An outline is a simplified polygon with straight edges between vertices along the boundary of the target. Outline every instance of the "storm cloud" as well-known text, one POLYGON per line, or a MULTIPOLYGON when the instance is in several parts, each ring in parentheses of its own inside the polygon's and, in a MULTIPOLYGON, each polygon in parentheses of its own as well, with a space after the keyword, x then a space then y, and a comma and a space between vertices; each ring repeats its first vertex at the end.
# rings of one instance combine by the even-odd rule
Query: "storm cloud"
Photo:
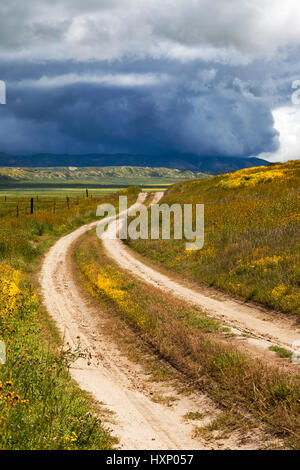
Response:
POLYGON ((195 153, 199 155, 248 156, 260 155, 271 156, 280 148, 280 134, 274 125, 276 110, 290 107, 291 81, 300 78, 299 52, 300 40, 300 3, 290 0, 284 3, 274 0, 247 1, 167 0, 163 2, 156 0, 90 0, 32 1, 13 0, 0 6, 0 79, 7 83, 7 104, 0 107, 0 151, 21 154, 41 152, 63 153, 120 152, 136 154, 195 153))

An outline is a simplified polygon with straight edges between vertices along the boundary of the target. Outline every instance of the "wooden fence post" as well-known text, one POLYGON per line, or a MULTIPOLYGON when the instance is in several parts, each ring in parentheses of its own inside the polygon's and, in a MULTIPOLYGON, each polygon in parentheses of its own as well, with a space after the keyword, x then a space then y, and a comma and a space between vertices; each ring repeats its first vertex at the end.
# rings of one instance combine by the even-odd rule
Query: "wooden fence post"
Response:
POLYGON ((31 198, 31 206, 30 213, 33 214, 34 208, 34 200, 35 199, 31 198))

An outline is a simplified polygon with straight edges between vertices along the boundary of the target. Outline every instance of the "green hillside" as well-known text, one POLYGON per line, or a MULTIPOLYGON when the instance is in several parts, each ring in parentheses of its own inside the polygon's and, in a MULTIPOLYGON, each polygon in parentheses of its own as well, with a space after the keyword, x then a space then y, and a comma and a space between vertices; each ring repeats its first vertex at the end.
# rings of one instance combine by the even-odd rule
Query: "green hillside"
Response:
POLYGON ((166 193, 163 202, 170 204, 177 203, 205 203, 205 241, 203 249, 199 251, 185 251, 185 240, 146 240, 130 241, 131 245, 142 254, 163 265, 192 279, 218 288, 243 299, 256 301, 275 309, 300 315, 300 159, 283 164, 276 164, 266 167, 253 168, 202 180, 190 181, 176 184, 170 187, 166 193))
POLYGON ((207 174, 185 170, 181 170, 165 168, 136 167, 126 166, 117 166, 115 167, 88 167, 84 168, 72 167, 32 168, 26 168, 0 167, 0 182, 10 184, 30 183, 69 184, 78 184, 82 183, 95 184, 105 184, 115 182, 121 183, 128 180, 132 184, 133 181, 149 182, 147 183, 156 182, 165 182, 170 183, 175 182, 181 179, 183 180, 207 177, 207 174))

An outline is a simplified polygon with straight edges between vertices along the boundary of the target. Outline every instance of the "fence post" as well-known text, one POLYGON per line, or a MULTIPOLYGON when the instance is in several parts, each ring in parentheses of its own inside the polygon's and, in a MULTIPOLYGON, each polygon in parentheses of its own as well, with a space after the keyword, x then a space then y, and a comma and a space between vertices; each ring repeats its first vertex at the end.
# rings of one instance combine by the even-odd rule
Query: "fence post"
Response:
POLYGON ((31 198, 31 206, 30 213, 33 214, 34 206, 34 200, 35 199, 31 198))
POLYGON ((19 207, 17 204, 16 211, 16 217, 19 217, 19 207))
POLYGON ((53 213, 55 213, 56 207, 56 203, 54 200, 53 213))
POLYGON ((70 201, 68 196, 66 198, 67 202, 67 206, 69 210, 70 208, 70 201))
POLYGON ((89 196, 89 192, 87 188, 86 190, 86 196, 88 199, 89 196))

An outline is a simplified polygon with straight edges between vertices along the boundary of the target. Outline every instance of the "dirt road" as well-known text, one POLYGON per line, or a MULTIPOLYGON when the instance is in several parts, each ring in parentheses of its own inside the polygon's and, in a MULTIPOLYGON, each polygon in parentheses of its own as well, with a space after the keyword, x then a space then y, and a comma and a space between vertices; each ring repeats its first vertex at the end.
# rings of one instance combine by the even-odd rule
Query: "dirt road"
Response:
MULTIPOLYGON (((70 259, 73 243, 86 232, 96 227, 99 220, 81 227, 58 241, 47 254, 43 262, 40 278, 43 299, 49 313, 55 321, 65 342, 74 349, 80 340, 81 347, 86 354, 86 358, 78 359, 70 371, 73 378, 77 381, 81 388, 91 393, 97 401, 114 413, 114 418, 109 426, 120 441, 119 449, 190 449, 229 448, 257 448, 258 443, 249 442, 245 445, 240 445, 239 440, 233 436, 224 443, 217 441, 209 444, 193 437, 194 423, 184 420, 183 416, 189 412, 203 411, 209 422, 219 412, 208 397, 199 393, 187 396, 178 395, 171 385, 152 385, 143 371, 142 367, 128 360, 101 330, 101 311, 86 299, 73 276, 70 259), (176 398, 176 402, 171 406, 152 401, 151 395, 156 391, 176 398)), ((105 224, 109 221, 108 229, 103 238, 104 246, 111 257, 135 275, 147 282, 186 300, 197 304, 216 315, 238 323, 246 330, 254 331, 258 336, 272 337, 284 344, 290 344, 297 336, 288 328, 280 328, 280 325, 264 322, 260 317, 260 312, 232 301, 220 302, 179 284, 140 262, 128 251, 120 240, 111 238, 118 230, 118 222, 112 217, 99 223, 105 224)), ((142 193, 133 209, 145 200, 146 195, 142 193)), ((162 194, 157 194, 152 202, 158 202, 162 194)), ((120 224, 125 213, 121 213, 120 224)))
MULTIPOLYGON (((48 311, 56 323, 66 343, 75 348, 79 340, 82 348, 89 357, 85 359, 79 359, 71 369, 71 375, 79 384, 82 389, 92 393, 96 400, 114 413, 114 421, 108 425, 120 440, 120 448, 129 449, 200 449, 206 447, 192 438, 193 426, 182 418, 185 413, 205 408, 208 413, 212 413, 212 406, 205 396, 180 397, 172 407, 165 406, 151 400, 151 384, 148 377, 144 376, 140 367, 129 361, 123 356, 115 345, 108 341, 106 337, 99 332, 97 317, 101 319, 101 312, 94 307, 82 296, 72 275, 68 259, 73 242, 83 234, 96 226, 99 221, 84 226, 59 240, 50 250, 44 260, 40 277, 43 298, 48 311), (147 393, 143 393, 143 389, 147 388, 147 393)), ((176 391, 165 386, 164 393, 176 395, 176 391)), ((142 203, 146 195, 141 195, 137 201, 142 203)))

